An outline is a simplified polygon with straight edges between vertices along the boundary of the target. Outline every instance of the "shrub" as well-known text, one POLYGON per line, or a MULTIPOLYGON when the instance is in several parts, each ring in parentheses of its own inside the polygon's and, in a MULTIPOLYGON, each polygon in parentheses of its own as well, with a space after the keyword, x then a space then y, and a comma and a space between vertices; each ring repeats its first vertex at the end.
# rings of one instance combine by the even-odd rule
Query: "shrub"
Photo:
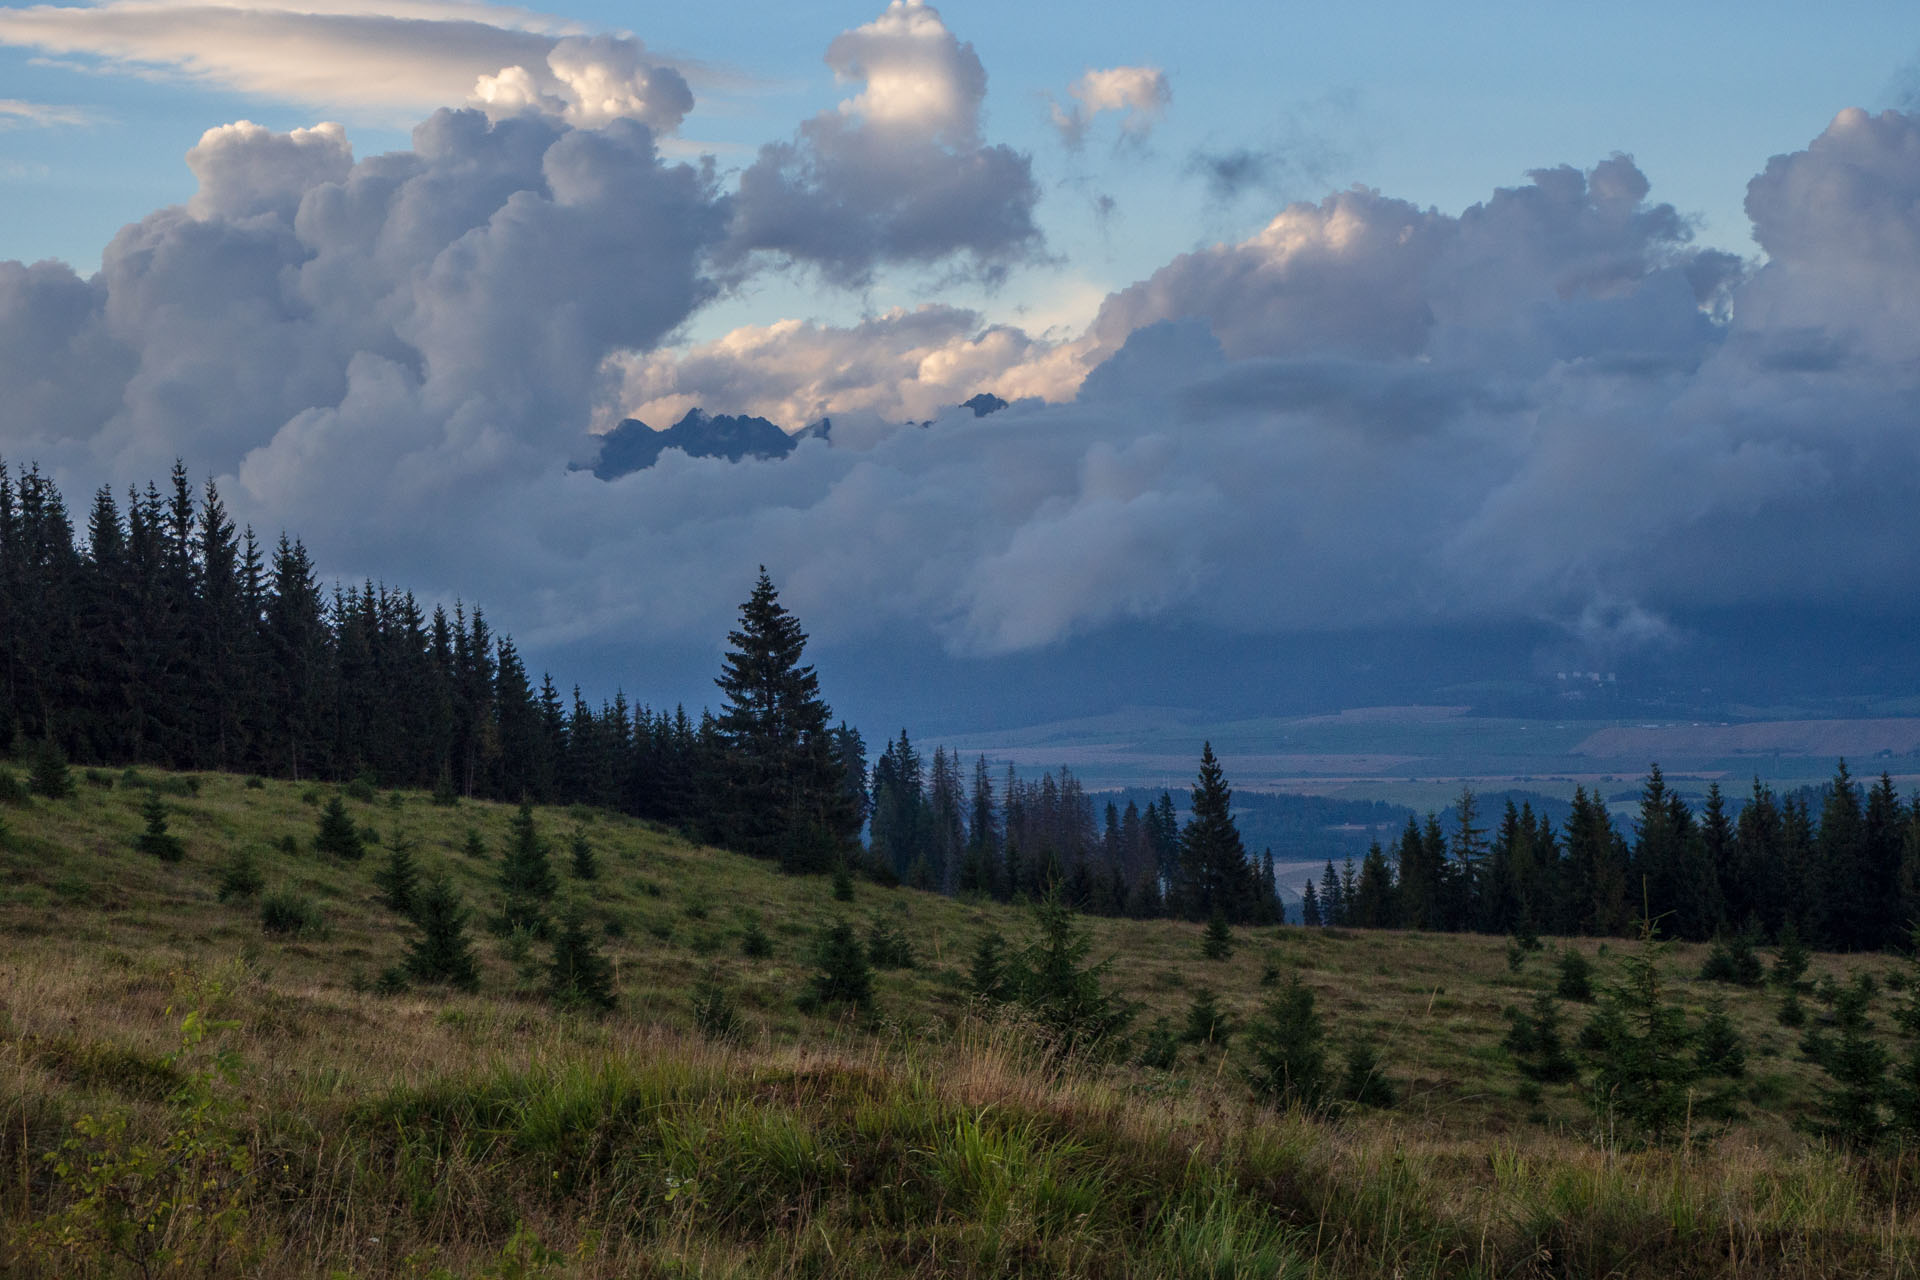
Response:
POLYGON ((264 779, 258 776, 247 776, 244 781, 244 788, 250 790, 261 790, 265 789, 265 783, 264 779))
POLYGON ((371 775, 363 772, 348 782, 343 789, 346 797, 362 803, 372 803, 376 797, 376 785, 371 775))
POLYGON ((1804 1007, 1800 1001, 1798 992, 1789 989, 1776 1014, 1777 1021, 1784 1027, 1797 1028, 1805 1025, 1806 1017, 1804 1007))
POLYGON ((336 794, 329 799, 320 816, 313 844, 316 852, 327 854, 346 860, 357 860, 364 856, 365 851, 361 834, 348 814, 340 796, 336 794))
POLYGON ((267 933, 286 936, 320 936, 324 931, 324 920, 318 907, 312 900, 292 891, 281 891, 263 898, 260 904, 260 916, 263 930, 267 933))
POLYGON ((1247 1030, 1246 1043, 1254 1063, 1246 1070, 1246 1079, 1258 1098, 1275 1105, 1294 1103, 1309 1107, 1318 1106, 1325 1089, 1325 1029, 1315 1009, 1315 995, 1294 975, 1266 1000, 1261 1016, 1247 1030))
POLYGON ((772 942, 756 917, 749 920, 741 936, 741 952, 743 956, 756 959, 769 957, 772 953, 772 942))
POLYGON ((87 768, 83 774, 83 779, 89 785, 97 788, 111 790, 114 785, 114 780, 112 775, 102 770, 94 768, 87 768))
POLYGON ((156 792, 149 792, 140 812, 146 824, 145 829, 135 840, 135 847, 164 861, 176 863, 184 859, 185 851, 180 840, 168 832, 166 806, 156 792))
POLYGON ((431 796, 431 803, 443 807, 456 807, 459 803, 459 796, 453 782, 450 767, 443 764, 437 776, 431 796))
POLYGON ((854 900, 854 885, 851 871, 843 860, 834 869, 831 881, 831 893, 834 900, 841 902, 850 902, 854 900))
POLYGON ((11 770, 0 768, 0 803, 19 806, 28 803, 30 796, 30 790, 11 770))
POLYGON ((733 1038, 741 1029, 741 1022, 730 995, 720 980, 718 970, 710 967, 694 989, 692 1011, 697 1029, 709 1039, 722 1040, 733 1038))
POLYGON ((869 1007, 872 999, 871 972, 864 949, 850 926, 842 921, 834 924, 823 931, 816 945, 817 970, 810 982, 810 993, 815 1003, 822 1005, 845 1004, 861 1009, 869 1007))
POLYGON ((1137 1059, 1138 1064, 1144 1067, 1160 1070, 1171 1070, 1177 1063, 1181 1039, 1174 1031, 1168 1019, 1161 1016, 1145 1034, 1141 1051, 1137 1059))

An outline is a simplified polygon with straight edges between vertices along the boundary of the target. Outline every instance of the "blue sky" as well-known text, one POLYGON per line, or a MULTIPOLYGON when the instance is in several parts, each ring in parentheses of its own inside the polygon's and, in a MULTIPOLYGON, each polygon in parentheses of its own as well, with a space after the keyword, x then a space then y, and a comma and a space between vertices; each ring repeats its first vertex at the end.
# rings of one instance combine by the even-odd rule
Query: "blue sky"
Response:
POLYGON ((0 460, 42 465, 72 497, 144 483, 180 460, 264 532, 303 536, 327 577, 397 581, 431 600, 479 599, 527 653, 621 654, 641 670, 714 648, 762 563, 815 634, 889 688, 912 685, 914 652, 935 653, 982 691, 1037 655, 1150 671, 1197 651, 1257 653, 1260 638, 1487 630, 1543 636, 1541 663, 1602 671, 1741 646, 1700 619, 1812 613, 1886 635, 1920 598, 1920 115, 1920 19, 1894 3, 1854 5, 1840 22, 1800 4, 1165 5, 866 2, 721 11, 681 5, 516 9, 463 0, 104 0, 88 7, 0 6, 0 460), (598 434, 630 415, 662 428, 694 408, 834 426, 781 461, 720 462, 667 451, 656 466, 606 483, 591 476, 598 434), (954 407, 985 390, 1014 403, 986 419, 954 407))

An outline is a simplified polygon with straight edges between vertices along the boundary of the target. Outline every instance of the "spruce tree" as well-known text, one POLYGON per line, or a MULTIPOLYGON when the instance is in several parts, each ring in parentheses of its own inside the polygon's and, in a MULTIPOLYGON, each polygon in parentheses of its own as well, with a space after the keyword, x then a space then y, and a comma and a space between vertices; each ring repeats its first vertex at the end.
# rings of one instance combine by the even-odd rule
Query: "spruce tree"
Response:
POLYGON ((1696 1052, 1696 1065, 1701 1076, 1737 1079, 1745 1075, 1745 1050, 1723 1002, 1717 996, 1708 1002, 1706 1015, 1701 1024, 1696 1052))
POLYGON ((598 869, 597 859, 591 845, 587 839, 584 831, 576 829, 570 838, 570 869, 574 878, 581 881, 591 881, 597 879, 598 869))
POLYGON ((763 566, 756 585, 741 609, 739 628, 729 634, 722 675, 715 680, 727 700, 714 726, 726 750, 727 800, 715 818, 729 843, 747 853, 777 860, 789 871, 827 871, 843 856, 859 826, 845 775, 829 727, 830 710, 820 697, 815 669, 801 661, 807 636, 780 601, 763 566))
POLYGON ((1594 998, 1591 980, 1592 965, 1585 955, 1569 943, 1562 948, 1557 959, 1558 975, 1554 992, 1559 998, 1579 1002, 1588 1002, 1594 998))
POLYGON ((45 743, 35 752, 31 761, 28 787, 33 793, 52 800, 64 799, 73 795, 75 789, 64 753, 53 743, 45 743))
POLYGON ((1657 941, 1652 922, 1643 920, 1640 948, 1621 959, 1621 977, 1606 990, 1602 1017, 1597 1018, 1593 1084, 1598 1106, 1617 1116, 1655 1145, 1668 1141, 1687 1118, 1697 1065, 1690 1051, 1695 1038, 1682 1009, 1673 1000, 1661 967, 1666 947, 1657 941))
POLYGON ((1038 1022, 1056 1036, 1061 1049, 1069 1053, 1105 1053, 1132 1019, 1134 1008, 1104 985, 1111 960, 1085 964, 1093 943, 1086 933, 1074 926, 1074 913, 1054 894, 1032 905, 1038 935, 1008 965, 1007 984, 1015 999, 1030 1011, 1038 1022))
POLYGON ((1544 1083, 1557 1083, 1572 1079, 1576 1073, 1576 1064, 1568 1052, 1560 1029, 1558 1008, 1552 995, 1544 991, 1536 993, 1529 1011, 1512 1010, 1508 1012, 1509 1029, 1501 1044, 1512 1055, 1519 1071, 1533 1081, 1544 1083))
POLYGON ((407 973, 421 981, 445 983, 468 991, 478 986, 478 967, 465 931, 468 915, 448 879, 443 875, 434 877, 417 896, 412 920, 418 932, 410 943, 405 965, 407 973))
POLYGON ((1751 940, 1744 932, 1729 935, 1723 932, 1715 936, 1708 955, 1700 971, 1700 979, 1747 987, 1759 986, 1764 976, 1762 964, 1753 951, 1751 940))
POLYGON ((1006 997, 1004 974, 1005 968, 1004 940, 998 932, 989 932, 977 941, 969 969, 968 990, 974 997, 991 1002, 998 1002, 1006 997))
POLYGON ((1365 1040, 1357 1040, 1349 1047, 1342 1075, 1340 1094, 1345 1101, 1361 1106, 1383 1109, 1394 1107, 1398 1100, 1397 1090, 1382 1068, 1375 1045, 1365 1040))
POLYGON ((1790 919, 1782 927, 1779 933, 1776 956, 1768 976, 1772 984, 1792 992, 1799 992, 1804 987, 1804 978, 1812 955, 1801 939, 1797 927, 1790 919))
POLYGON ((217 900, 224 902, 235 899, 251 900, 264 888, 264 881, 251 850, 243 846, 235 850, 223 866, 217 890, 217 900))
POLYGON ((316 851, 348 860, 359 860, 364 854, 364 844, 360 833, 348 812, 340 795, 336 793, 330 797, 320 816, 314 843, 316 851))
POLYGON ((146 825, 145 830, 135 839, 137 848, 166 862, 179 862, 185 857, 185 850, 180 840, 169 833, 167 821, 168 809, 156 791, 149 791, 140 811, 146 825))
POLYGON ((391 842, 386 863, 375 876, 376 883, 382 891, 383 900, 389 908, 401 916, 411 918, 416 910, 420 895, 419 876, 410 841, 397 837, 391 842))
POLYGON ((1827 1073, 1830 1083, 1820 1088, 1815 1129, 1825 1136, 1856 1149, 1872 1145, 1884 1131, 1887 1123, 1882 1108, 1891 1095, 1886 1078, 1891 1056, 1876 1036, 1869 1011, 1875 988, 1871 975, 1863 972, 1836 993, 1833 1015, 1837 1038, 1809 1035, 1802 1045, 1827 1073))
POLYGON ((1232 793, 1209 743, 1204 743, 1197 782, 1192 794, 1192 816, 1180 836, 1180 875, 1177 900, 1188 920, 1203 920, 1219 913, 1231 923, 1252 917, 1255 904, 1251 871, 1242 840, 1231 813, 1232 793))
POLYGON ((1232 955, 1234 946, 1231 928, 1224 912, 1216 910, 1209 919, 1203 935, 1201 950, 1204 958, 1215 961, 1224 961, 1232 955))
POLYGON ((567 1007, 582 1007, 604 1011, 613 1009, 617 1002, 611 965, 598 949, 578 906, 568 905, 553 941, 547 987, 549 997, 557 1004, 567 1007))
POLYGON ((1275 1106, 1296 1103, 1309 1108, 1319 1105, 1326 1087, 1325 1028, 1315 1008, 1314 994, 1294 975, 1267 999, 1260 1018, 1249 1026, 1244 1041, 1254 1061, 1245 1074, 1256 1095, 1275 1106))
POLYGON ((547 906, 558 890, 557 880, 549 863, 547 844, 539 835, 530 804, 523 802, 511 822, 511 833, 499 873, 499 882, 503 897, 502 909, 494 924, 496 931, 504 935, 520 928, 543 938, 549 929, 547 906))
POLYGON ((872 1001, 872 976, 865 951, 850 925, 840 920, 823 931, 816 945, 815 954, 817 969, 810 982, 810 994, 815 1004, 822 1005, 846 1004, 861 1010, 869 1008, 872 1001))
POLYGON ((1181 1037, 1184 1042, 1224 1048, 1230 1040, 1233 1029, 1227 1015, 1220 1007, 1215 992, 1204 986, 1197 989, 1188 1012, 1186 1027, 1181 1037))

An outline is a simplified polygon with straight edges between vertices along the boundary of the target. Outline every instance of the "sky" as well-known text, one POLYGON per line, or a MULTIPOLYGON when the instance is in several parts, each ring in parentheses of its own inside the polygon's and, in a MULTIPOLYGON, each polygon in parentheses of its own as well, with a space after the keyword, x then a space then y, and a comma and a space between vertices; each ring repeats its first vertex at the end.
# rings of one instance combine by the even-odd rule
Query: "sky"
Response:
POLYGON ((177 457, 265 534, 298 533, 327 574, 482 602, 531 657, 589 663, 588 683, 710 657, 763 562, 827 652, 907 688, 916 651, 967 675, 982 720, 1019 715, 991 673, 1092 654, 1127 672, 1266 637, 1513 627, 1555 637, 1554 662, 1624 663, 1713 641, 1701 617, 1819 612, 1884 636, 1920 597, 1920 443, 1911 412, 1920 358, 1920 22, 1904 4, 1858 4, 1839 22, 1802 4, 924 5, 510 7, 436 0, 110 0, 0 8, 0 459, 49 471, 73 500, 161 477, 177 457), (611 483, 590 477, 595 434, 632 415, 662 428, 692 407, 835 427, 778 462, 664 461, 611 483), (987 419, 952 407, 983 390, 1014 403, 987 419))

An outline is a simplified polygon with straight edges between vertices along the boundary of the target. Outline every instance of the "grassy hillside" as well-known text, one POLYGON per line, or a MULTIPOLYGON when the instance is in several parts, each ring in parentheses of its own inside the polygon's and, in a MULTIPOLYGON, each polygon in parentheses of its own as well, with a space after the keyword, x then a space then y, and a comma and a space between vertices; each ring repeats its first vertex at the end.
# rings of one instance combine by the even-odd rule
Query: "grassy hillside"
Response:
MULTIPOLYGON (((1546 953, 1510 967, 1504 939, 1240 929, 1230 960, 1203 960, 1198 925, 1084 920, 1111 986, 1138 1004, 1134 1052, 1104 1063, 1060 1060, 1033 1026, 970 1000, 965 973, 977 939, 994 930, 1018 945, 1034 928, 1027 912, 859 883, 853 896, 604 812, 537 810, 564 888, 586 910, 617 973, 620 1008, 604 1020, 556 1010, 542 997, 544 945, 520 947, 484 933, 511 809, 385 792, 347 806, 380 840, 359 863, 316 855, 311 844, 328 787, 118 772, 77 779, 78 795, 0 810, 0 1275, 682 1276, 1869 1275, 1911 1272, 1920 1253, 1909 1159, 1839 1154, 1803 1135, 1821 1077, 1774 1018, 1778 994, 1693 982, 1704 949, 1673 947, 1663 964, 1693 1012, 1721 995, 1745 1040, 1749 1068, 1719 1115, 1703 1101, 1686 1145, 1641 1153, 1609 1135, 1576 1085, 1526 1086, 1501 1047, 1505 1011, 1554 983, 1546 953), (1243 1026, 1292 974, 1316 993, 1336 1065, 1355 1039, 1373 1042, 1402 1098, 1393 1110, 1275 1112, 1244 1084, 1245 1047, 1183 1047, 1171 1070, 1139 1065, 1137 1045, 1160 1017, 1179 1027, 1202 986, 1243 1026), (410 927, 382 904, 375 876, 395 840, 411 841, 426 871, 445 871, 473 909, 483 982, 471 995, 428 986, 380 995, 378 978, 404 956, 410 927), (914 967, 879 971, 871 1016, 802 1010, 817 933, 834 920, 898 927, 917 952, 914 967), (265 934, 256 903, 216 900, 223 864, 250 850, 267 888, 313 901, 324 925, 303 937, 265 934), (169 864, 134 849, 150 787, 159 787, 187 858, 169 864), (719 1043, 695 1031, 694 992, 704 980, 731 993, 743 1030, 719 1043), (577 830, 597 853, 599 878, 583 884, 566 875, 566 845, 577 830), (749 959, 740 941, 756 920, 772 954, 749 959)), ((1898 971, 1893 960, 1815 957, 1813 975, 1898 971)), ((1623 944, 1574 940, 1609 975, 1623 944)), ((1564 1005, 1570 1037, 1587 1014, 1564 1005)))

